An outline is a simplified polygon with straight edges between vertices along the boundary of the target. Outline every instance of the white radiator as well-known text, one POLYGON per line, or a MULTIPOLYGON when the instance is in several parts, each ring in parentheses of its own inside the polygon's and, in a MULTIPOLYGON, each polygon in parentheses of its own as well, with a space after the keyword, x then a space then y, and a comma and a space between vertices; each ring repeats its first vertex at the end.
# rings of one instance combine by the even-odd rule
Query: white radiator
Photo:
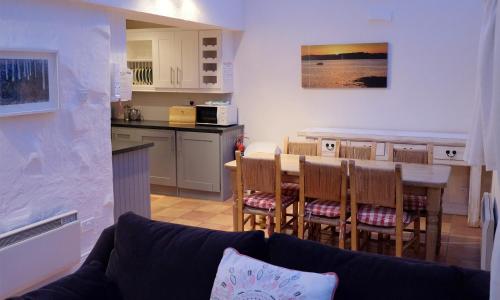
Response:
POLYGON ((481 246, 481 269, 489 271, 491 266, 491 259, 493 248, 495 233, 499 215, 499 208, 496 204, 495 198, 489 193, 484 193, 482 201, 482 220, 481 225, 482 229, 481 246))
POLYGON ((0 299, 6 298, 36 285, 47 279, 73 267, 80 262, 80 223, 77 219, 77 211, 71 211, 0 235, 0 299))

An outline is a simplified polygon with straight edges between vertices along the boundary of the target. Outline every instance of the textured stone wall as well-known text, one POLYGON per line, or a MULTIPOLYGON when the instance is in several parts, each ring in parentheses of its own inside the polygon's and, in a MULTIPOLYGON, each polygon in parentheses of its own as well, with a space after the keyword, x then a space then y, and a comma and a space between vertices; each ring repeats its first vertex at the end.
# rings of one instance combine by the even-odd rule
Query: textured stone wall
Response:
POLYGON ((110 129, 110 105, 109 101, 110 79, 109 71, 110 49, 110 16, 106 12, 92 9, 71 1, 47 0, 40 1, 6 0, 0 4, 0 48, 37 49, 58 50, 59 91, 60 109, 52 113, 0 118, 0 230, 46 217, 60 211, 76 209, 83 222, 81 240, 83 256, 89 251, 103 228, 111 224, 113 219, 113 204, 110 129))

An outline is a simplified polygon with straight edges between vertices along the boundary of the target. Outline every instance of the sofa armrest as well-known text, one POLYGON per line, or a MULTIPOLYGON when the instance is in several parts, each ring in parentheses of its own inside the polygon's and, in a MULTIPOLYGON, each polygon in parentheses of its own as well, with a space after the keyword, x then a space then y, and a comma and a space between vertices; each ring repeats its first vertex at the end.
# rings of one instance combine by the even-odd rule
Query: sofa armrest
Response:
POLYGON ((105 228, 102 232, 95 245, 88 256, 83 265, 87 265, 93 261, 99 261, 106 270, 111 252, 114 248, 115 229, 115 225, 105 228))

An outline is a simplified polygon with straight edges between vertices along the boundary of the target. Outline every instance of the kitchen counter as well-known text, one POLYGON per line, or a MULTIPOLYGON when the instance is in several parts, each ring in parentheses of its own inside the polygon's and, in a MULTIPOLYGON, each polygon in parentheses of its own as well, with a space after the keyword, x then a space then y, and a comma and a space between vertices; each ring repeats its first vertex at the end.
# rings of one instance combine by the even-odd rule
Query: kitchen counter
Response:
POLYGON ((189 124, 173 123, 166 121, 150 121, 146 120, 140 121, 128 121, 116 119, 111 119, 111 125, 115 127, 130 127, 134 128, 155 129, 175 130, 180 131, 204 132, 207 133, 221 133, 236 130, 242 129, 243 125, 218 126, 214 125, 201 125, 189 124))
POLYGON ((150 142, 142 143, 144 142, 125 141, 117 140, 112 140, 112 155, 120 154, 128 152, 135 151, 151 147, 155 146, 154 145, 154 143, 150 142))

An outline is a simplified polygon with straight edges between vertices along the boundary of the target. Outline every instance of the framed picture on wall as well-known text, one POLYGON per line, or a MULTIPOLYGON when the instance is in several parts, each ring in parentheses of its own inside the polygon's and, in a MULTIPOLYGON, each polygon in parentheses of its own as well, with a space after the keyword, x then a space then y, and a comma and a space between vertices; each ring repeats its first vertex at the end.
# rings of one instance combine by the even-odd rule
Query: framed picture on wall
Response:
POLYGON ((3 50, 0 50, 0 117, 7 116, 28 114, 49 112, 57 110, 59 106, 58 91, 58 81, 57 64, 58 60, 56 51, 3 50))
POLYGON ((357 44, 338 44, 301 46, 301 53, 302 77, 302 88, 387 88, 388 66, 388 43, 359 43, 357 44))

